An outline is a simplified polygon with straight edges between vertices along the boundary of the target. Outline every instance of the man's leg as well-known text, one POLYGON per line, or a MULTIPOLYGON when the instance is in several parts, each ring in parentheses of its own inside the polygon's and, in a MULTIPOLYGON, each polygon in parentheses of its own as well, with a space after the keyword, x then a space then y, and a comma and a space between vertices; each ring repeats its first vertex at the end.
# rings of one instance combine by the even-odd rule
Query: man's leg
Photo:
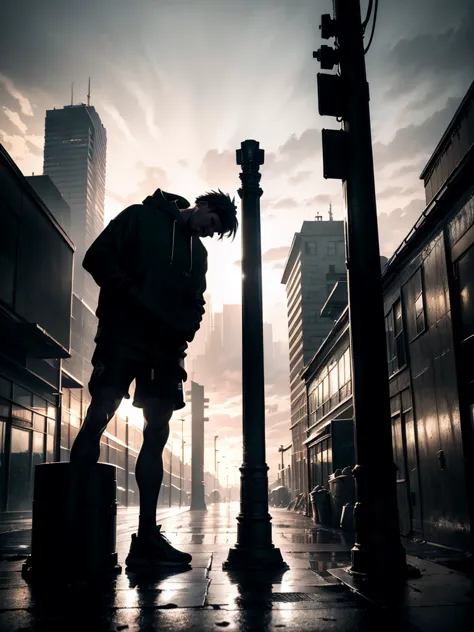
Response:
POLYGON ((108 422, 112 419, 122 400, 122 394, 118 389, 108 386, 100 386, 95 389, 83 424, 72 446, 70 457, 70 462, 77 465, 96 464, 100 456, 100 440, 103 433, 107 426, 108 422))
POLYGON ((162 456, 169 434, 169 423, 174 409, 173 402, 150 397, 143 404, 143 410, 145 421, 145 426, 143 436, 143 443, 136 464, 136 479, 139 492, 140 513, 138 536, 146 536, 156 525, 156 514, 158 498, 163 478, 163 461, 162 456))

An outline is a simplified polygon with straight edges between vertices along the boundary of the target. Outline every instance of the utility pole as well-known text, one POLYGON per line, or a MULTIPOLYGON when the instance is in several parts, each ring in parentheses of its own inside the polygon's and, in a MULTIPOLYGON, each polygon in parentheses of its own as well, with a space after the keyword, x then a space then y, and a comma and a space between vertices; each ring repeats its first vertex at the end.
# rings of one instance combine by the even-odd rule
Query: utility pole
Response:
POLYGON ((240 177, 242 185, 238 192, 242 200, 241 227, 242 253, 242 366, 243 454, 240 513, 237 519, 237 543, 231 550, 222 568, 232 570, 280 570, 287 567, 278 548, 272 542, 271 517, 268 511, 268 467, 265 461, 265 411, 262 292, 261 234, 260 227, 260 197, 263 192, 259 185, 261 177, 258 169, 264 162, 264 151, 256 140, 245 140, 236 153, 237 164, 243 168, 240 177))
POLYGON ((191 383, 191 390, 186 392, 187 401, 191 401, 192 433, 192 464, 192 483, 191 510, 206 510, 204 486, 204 423, 209 420, 204 415, 204 411, 208 406, 209 399, 204 397, 204 387, 193 381, 191 383))
POLYGON ((321 36, 325 39, 336 37, 336 47, 323 46, 312 55, 320 61, 322 69, 330 70, 338 66, 339 74, 317 73, 319 114, 338 117, 342 122, 342 130, 322 130, 323 162, 324 178, 342 179, 346 211, 346 256, 349 302, 350 333, 352 356, 352 388, 355 428, 356 466, 353 472, 356 479, 357 499, 355 510, 356 542, 352 550, 351 575, 372 580, 400 580, 406 576, 406 556, 400 540, 396 485, 396 471, 393 459, 388 374, 380 260, 369 105, 369 91, 365 67, 364 30, 367 23, 361 24, 360 0, 334 0, 334 18, 328 14, 321 17, 321 36))

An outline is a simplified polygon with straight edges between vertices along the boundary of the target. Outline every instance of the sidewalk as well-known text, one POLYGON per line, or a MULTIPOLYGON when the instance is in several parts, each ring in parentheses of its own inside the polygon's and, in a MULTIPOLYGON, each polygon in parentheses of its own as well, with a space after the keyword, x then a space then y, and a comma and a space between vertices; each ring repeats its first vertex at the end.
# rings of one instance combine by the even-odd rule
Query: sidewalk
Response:
MULTIPOLYGON (((157 572, 146 577, 128 573, 125 566, 113 584, 69 588, 65 586, 29 586, 21 577, 21 566, 27 552, 31 530, 25 529, 0 534, 0 631, 5 632, 65 632, 69 630, 147 632, 162 630, 196 632, 221 629, 260 632, 277 630, 332 632, 385 630, 466 632, 473 629, 473 606, 468 591, 473 588, 467 577, 440 565, 410 557, 409 562, 419 567, 423 574, 420 579, 408 581, 405 587, 407 598, 402 608, 381 608, 351 591, 331 574, 349 565, 352 542, 341 533, 315 528, 309 519, 289 511, 271 508, 274 545, 280 548, 289 570, 271 575, 255 572, 233 576, 222 570, 222 563, 236 540, 236 517, 239 510, 239 503, 210 505, 207 511, 166 509, 157 513, 163 530, 174 545, 193 554, 192 569, 178 572, 157 572)), ((117 544, 119 563, 123 565, 138 517, 136 510, 119 510, 117 544)))

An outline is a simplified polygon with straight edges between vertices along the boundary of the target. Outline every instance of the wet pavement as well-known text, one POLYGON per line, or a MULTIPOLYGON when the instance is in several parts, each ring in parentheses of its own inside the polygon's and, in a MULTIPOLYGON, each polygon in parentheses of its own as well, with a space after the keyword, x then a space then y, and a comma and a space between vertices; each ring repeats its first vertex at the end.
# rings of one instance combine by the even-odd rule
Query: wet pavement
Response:
POLYGON ((69 586, 63 582, 39 581, 28 585, 21 575, 21 566, 28 552, 31 535, 29 519, 18 517, 14 528, 0 521, 0 628, 1 632, 79 630, 109 632, 116 630, 152 632, 160 630, 181 631, 233 630, 262 632, 269 630, 366 631, 388 629, 466 632, 473 629, 472 588, 466 576, 429 561, 410 558, 410 563, 418 564, 423 577, 407 582, 404 602, 396 607, 381 607, 377 600, 362 598, 333 575, 344 571, 350 560, 351 538, 341 532, 317 528, 305 517, 286 510, 271 508, 274 544, 280 549, 289 569, 271 574, 258 572, 230 573, 221 569, 229 550, 236 543, 236 519, 239 503, 209 505, 208 511, 159 510, 158 518, 166 535, 175 546, 193 555, 192 567, 186 570, 137 574, 127 572, 124 563, 130 543, 130 534, 135 531, 138 517, 136 509, 119 510, 117 533, 118 559, 124 570, 111 582, 98 582, 69 586))

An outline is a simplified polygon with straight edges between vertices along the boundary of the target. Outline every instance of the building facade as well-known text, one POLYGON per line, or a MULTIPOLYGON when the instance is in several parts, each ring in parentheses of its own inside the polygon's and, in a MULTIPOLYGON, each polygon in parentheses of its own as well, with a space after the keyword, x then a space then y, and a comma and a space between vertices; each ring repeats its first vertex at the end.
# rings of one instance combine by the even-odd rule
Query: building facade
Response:
POLYGON ((42 200, 58 222, 67 235, 70 236, 71 230, 71 210, 64 198, 49 176, 45 175, 34 176, 34 175, 26 177, 26 179, 42 200))
POLYGON ((102 230, 104 226, 104 216, 107 136, 99 116, 94 107, 80 104, 47 111, 45 125, 44 174, 49 176, 61 193, 71 210, 71 227, 70 236, 76 247, 76 262, 74 272, 74 290, 94 311, 97 305, 98 291, 92 278, 82 269, 82 262, 86 251, 102 230))
POLYGON ((307 398, 304 383, 301 378, 302 372, 331 329, 331 322, 320 316, 320 312, 332 287, 338 278, 345 275, 345 254, 343 221, 319 221, 304 221, 300 232, 295 234, 282 277, 282 282, 286 287, 288 311, 290 386, 292 444, 293 448, 292 465, 293 471, 292 482, 294 486, 292 491, 307 492, 308 488, 306 472, 306 451, 303 444, 307 437, 308 418, 307 411, 307 398))
POLYGON ((28 182, 4 148, 0 145, 0 427, 0 511, 18 511, 31 510, 34 471, 35 465, 46 460, 57 460, 59 455, 59 428, 61 419, 61 361, 69 356, 70 343, 72 280, 74 246, 70 239, 28 182))
MULTIPOLYGON (((393 450, 397 471, 397 489, 401 533, 466 550, 471 549, 474 508, 472 474, 469 467, 474 457, 474 370, 472 364, 474 332, 474 91, 473 83, 420 177, 424 180, 427 206, 412 230, 382 270, 384 296, 393 450)), ((350 381, 337 402, 335 384, 331 388, 331 375, 337 363, 340 389, 340 362, 349 347, 349 318, 345 308, 325 342, 312 359, 304 374, 310 405, 311 432, 306 444, 310 453, 309 484, 327 484, 327 477, 337 466, 333 454, 344 452, 348 437, 333 432, 340 422, 352 416, 350 381), (325 441, 327 446, 311 455, 312 447, 325 441), (327 391, 321 383, 329 375, 327 391)), ((333 309, 340 309, 343 301, 334 301, 333 309)))

